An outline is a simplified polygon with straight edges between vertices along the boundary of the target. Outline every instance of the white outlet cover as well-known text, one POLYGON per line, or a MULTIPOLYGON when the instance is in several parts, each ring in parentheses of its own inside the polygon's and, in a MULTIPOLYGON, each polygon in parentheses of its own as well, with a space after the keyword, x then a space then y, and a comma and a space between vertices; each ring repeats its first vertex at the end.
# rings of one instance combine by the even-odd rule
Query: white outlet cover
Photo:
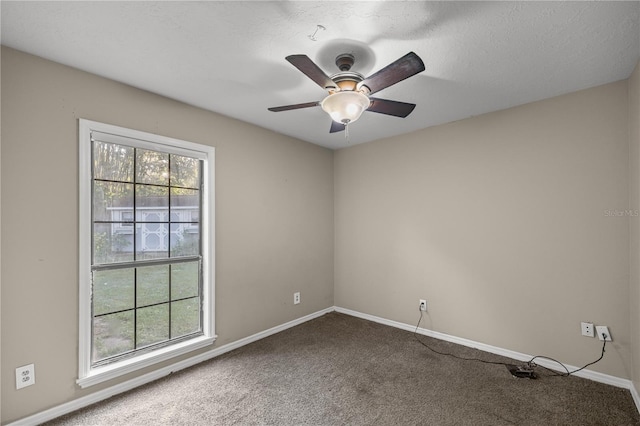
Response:
POLYGON ((612 341, 612 338, 607 326, 596 326, 596 332, 598 336, 599 340, 603 341, 605 340, 602 335, 603 333, 607 335, 606 341, 612 341))
POLYGON ((16 389, 19 389, 35 384, 35 368, 33 363, 28 365, 16 368, 16 389))
POLYGON ((594 325, 591 323, 582 322, 581 325, 581 332, 583 336, 592 337, 594 337, 594 325))

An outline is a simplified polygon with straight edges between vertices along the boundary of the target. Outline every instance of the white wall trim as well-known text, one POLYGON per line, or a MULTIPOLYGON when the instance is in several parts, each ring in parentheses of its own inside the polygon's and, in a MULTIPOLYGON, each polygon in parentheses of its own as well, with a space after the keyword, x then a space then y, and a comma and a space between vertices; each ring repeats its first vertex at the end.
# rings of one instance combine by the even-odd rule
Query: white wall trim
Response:
POLYGON ((636 406, 640 412, 640 395, 634 384, 632 382, 630 391, 636 405, 636 406))
MULTIPOLYGON (((462 338, 422 328, 418 328, 417 333, 438 339, 454 343, 522 361, 528 361, 534 356, 509 350, 462 338)), ((631 380, 629 380, 585 369, 573 374, 576 376, 586 378, 598 382, 630 390, 638 410, 640 413, 640 398, 631 380)), ((387 319, 336 306, 335 309, 338 312, 397 328, 412 332, 416 331, 416 326, 387 319)), ((543 359, 537 359, 535 364, 558 371, 564 372, 557 364, 551 361, 543 359)), ((574 370, 580 367, 564 364, 570 370, 574 370)))
POLYGON ((319 311, 274 327, 227 344, 195 356, 132 379, 80 398, 68 402, 8 424, 7 426, 37 425, 98 402, 156 380, 175 372, 190 367, 251 343, 324 315, 335 310, 334 306, 319 311))
POLYGON ((79 203, 78 273, 79 301, 78 379, 76 383, 84 388, 116 378, 132 372, 209 345, 216 339, 215 330, 215 306, 214 302, 215 286, 215 147, 84 119, 78 119, 79 203), (202 180, 200 226, 202 285, 201 309, 202 319, 202 335, 146 353, 140 353, 131 358, 113 362, 99 367, 92 366, 91 354, 92 350, 92 271, 93 233, 92 206, 93 201, 92 146, 95 141, 119 144, 188 156, 202 161, 202 180))
MULTIPOLYGON (((161 378, 170 374, 216 357, 228 352, 334 311, 389 326, 412 332, 416 330, 416 326, 371 315, 340 307, 334 306, 316 312, 286 323, 238 340, 160 369, 102 390, 7 424, 7 426, 24 426, 37 425, 135 388, 161 378)), ((522 361, 527 361, 531 359, 532 355, 525 354, 422 328, 418 328, 417 333, 431 337, 522 361)), ((582 370, 574 375, 629 390, 640 413, 640 396, 632 381, 589 370, 582 370)), ((558 370, 558 365, 550 361, 542 360, 536 363, 547 368, 558 370)), ((578 368, 564 364, 571 370, 578 368)))

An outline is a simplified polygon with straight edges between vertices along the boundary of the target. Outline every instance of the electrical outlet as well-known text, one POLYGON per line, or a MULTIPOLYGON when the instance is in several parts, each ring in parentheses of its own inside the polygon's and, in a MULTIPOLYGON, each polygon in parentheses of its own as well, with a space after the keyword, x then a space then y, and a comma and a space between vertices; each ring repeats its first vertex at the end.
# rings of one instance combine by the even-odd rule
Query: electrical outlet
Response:
POLYGON ((16 368, 16 389, 19 389, 35 384, 35 368, 33 363, 28 365, 16 368))
POLYGON ((299 304, 301 301, 300 292, 295 292, 294 295, 294 304, 299 304))
POLYGON ((419 302, 419 310, 422 311, 426 312, 427 310, 427 301, 423 299, 420 299, 419 302))
POLYGON ((611 335, 607 326, 596 326, 596 332, 598 336, 599 340, 604 341, 604 340, 608 341, 612 341, 612 339, 611 335), (602 337, 604 333, 605 337, 602 337))
POLYGON ((594 337, 594 327, 592 323, 581 322, 581 332, 583 336, 590 337, 594 337))

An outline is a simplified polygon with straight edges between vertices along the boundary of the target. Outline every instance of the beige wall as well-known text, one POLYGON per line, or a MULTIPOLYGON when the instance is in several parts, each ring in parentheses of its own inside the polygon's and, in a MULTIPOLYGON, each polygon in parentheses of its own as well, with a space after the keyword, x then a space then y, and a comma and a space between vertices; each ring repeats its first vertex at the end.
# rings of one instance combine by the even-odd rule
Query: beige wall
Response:
POLYGON ((117 383, 113 381, 84 390, 77 388, 78 280, 78 155, 77 118, 85 118, 209 145, 216 146, 216 328, 219 346, 333 305, 333 152, 322 148, 70 68, 2 47, 2 161, 1 166, 2 200, 2 423, 35 413, 117 383), (36 385, 15 391, 14 368, 35 362, 36 385), (293 307, 293 291, 301 291, 302 303, 293 307))
MULTIPOLYGON (((640 393, 640 216, 631 216, 629 232, 630 238, 630 305, 631 311, 630 326, 633 360, 633 379, 636 391, 640 393)), ((630 210, 634 212, 640 211, 640 62, 628 80, 629 96, 629 161, 630 167, 629 186, 630 210)))
POLYGON ((607 217, 628 209, 627 81, 622 81, 393 138, 347 148, 335 152, 335 305, 413 325, 419 320, 418 299, 428 299, 429 313, 421 327, 524 353, 546 355, 578 367, 600 356, 601 342, 580 335, 581 320, 609 326, 614 339, 603 360, 590 369, 624 378, 631 377, 631 354, 628 294, 629 254, 628 217, 607 217))

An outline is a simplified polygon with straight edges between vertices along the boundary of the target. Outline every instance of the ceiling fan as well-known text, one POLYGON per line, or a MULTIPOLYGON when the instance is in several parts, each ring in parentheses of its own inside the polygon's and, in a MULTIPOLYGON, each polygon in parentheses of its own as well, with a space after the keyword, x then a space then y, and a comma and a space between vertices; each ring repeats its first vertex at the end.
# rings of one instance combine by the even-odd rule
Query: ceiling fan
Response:
POLYGON ((319 106, 332 117, 330 133, 339 132, 345 130, 347 125, 357 120, 364 111, 369 111, 404 118, 412 112, 416 105, 408 103, 371 97, 371 95, 425 70, 424 62, 414 52, 410 52, 366 78, 362 75, 350 70, 356 60, 353 55, 346 53, 338 55, 335 62, 340 72, 328 77, 308 56, 301 54, 288 56, 284 58, 330 94, 320 101, 267 108, 271 111, 276 112, 319 106))

